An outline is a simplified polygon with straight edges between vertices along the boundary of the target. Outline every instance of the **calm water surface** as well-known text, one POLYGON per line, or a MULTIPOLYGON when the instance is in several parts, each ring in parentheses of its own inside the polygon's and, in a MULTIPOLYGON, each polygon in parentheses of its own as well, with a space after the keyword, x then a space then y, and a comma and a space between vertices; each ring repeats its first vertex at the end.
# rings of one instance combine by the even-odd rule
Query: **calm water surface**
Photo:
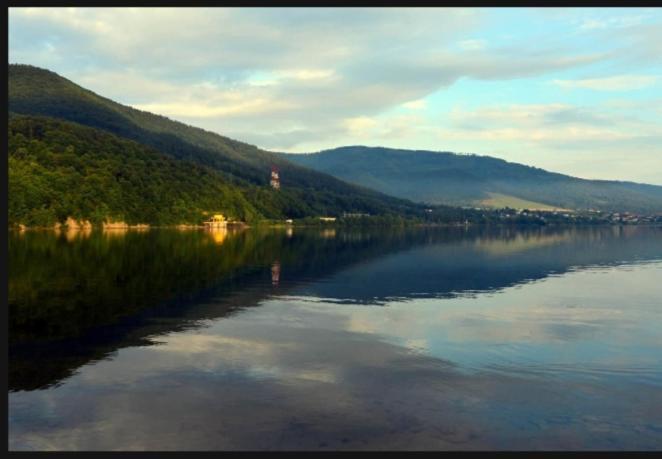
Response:
POLYGON ((145 232, 11 233, 9 243, 9 447, 13 450, 58 450, 499 449, 662 449, 662 228, 608 227, 540 229, 282 230, 247 230, 239 233, 159 230, 145 232))

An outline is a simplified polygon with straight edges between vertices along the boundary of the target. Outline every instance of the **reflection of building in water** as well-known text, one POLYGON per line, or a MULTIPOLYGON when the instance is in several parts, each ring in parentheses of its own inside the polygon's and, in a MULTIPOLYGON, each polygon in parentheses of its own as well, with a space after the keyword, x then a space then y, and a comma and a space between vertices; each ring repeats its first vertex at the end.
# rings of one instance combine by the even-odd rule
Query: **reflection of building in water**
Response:
POLYGON ((288 227, 287 229, 286 227, 286 235, 289 239, 290 238, 293 236, 293 229, 292 227, 288 227))
POLYGON ((121 237, 125 236, 128 232, 128 228, 123 228, 103 227, 103 233, 104 237, 109 238, 114 238, 121 237))
POLYGON ((499 237, 478 237, 474 243, 478 249, 484 251, 493 256, 504 256, 516 253, 548 246, 557 245, 567 241, 571 238, 573 233, 570 231, 564 231, 563 233, 547 235, 541 233, 527 234, 516 233, 510 236, 506 235, 502 235, 499 237))
POLYGON ((209 233, 214 243, 219 245, 223 243, 228 236, 228 232, 227 228, 223 227, 210 227, 209 233))
POLYGON ((279 283, 280 274, 280 270, 281 266, 279 261, 276 261, 272 264, 271 269, 272 286, 277 286, 279 283))
POLYGON ((123 222, 117 222, 113 223, 103 223, 102 226, 103 230, 122 230, 143 231, 147 231, 151 228, 149 224, 136 224, 130 225, 123 222))
POLYGON ((336 229, 334 228, 330 228, 332 229, 325 229, 321 231, 320 236, 323 238, 329 238, 327 239, 335 238, 336 236, 336 229))
POLYGON ((56 235, 64 234, 66 240, 70 242, 79 238, 86 238, 90 237, 92 231, 92 227, 65 227, 63 228, 55 228, 56 235))
POLYGON ((146 224, 129 225, 123 222, 115 223, 103 224, 102 231, 105 237, 116 237, 125 236, 129 232, 146 232, 150 230, 150 226, 146 224))

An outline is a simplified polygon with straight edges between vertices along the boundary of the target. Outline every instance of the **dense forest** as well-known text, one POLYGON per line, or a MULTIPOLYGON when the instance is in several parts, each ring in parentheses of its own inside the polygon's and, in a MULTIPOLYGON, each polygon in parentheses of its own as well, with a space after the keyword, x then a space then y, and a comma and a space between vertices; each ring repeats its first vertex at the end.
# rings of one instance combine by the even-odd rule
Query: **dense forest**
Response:
POLYGON ((238 188, 229 185, 216 172, 187 161, 178 161, 163 155, 152 149, 99 130, 57 120, 35 117, 13 116, 9 124, 9 210, 9 223, 33 226, 51 226, 70 217, 95 223, 106 221, 124 221, 130 224, 142 223, 159 224, 199 223, 205 219, 205 212, 221 212, 233 219, 253 221, 261 215, 238 188))
POLYGON ((352 183, 358 183, 403 198, 419 202, 463 206, 536 208, 591 209, 606 211, 624 211, 650 213, 662 213, 662 187, 628 182, 580 179, 486 156, 456 154, 448 152, 415 151, 374 147, 353 146, 340 148, 309 154, 282 154, 286 159, 337 177, 352 183))

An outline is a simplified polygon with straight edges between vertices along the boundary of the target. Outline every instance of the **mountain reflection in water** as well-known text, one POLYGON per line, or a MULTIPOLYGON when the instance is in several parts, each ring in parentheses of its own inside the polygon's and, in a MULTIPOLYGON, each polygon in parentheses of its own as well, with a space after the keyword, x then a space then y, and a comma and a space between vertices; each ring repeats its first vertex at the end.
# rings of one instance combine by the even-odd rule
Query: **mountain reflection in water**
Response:
POLYGON ((9 234, 9 428, 11 449, 572 449, 660 449, 662 366, 660 355, 662 228, 630 227, 516 229, 502 228, 421 228, 380 230, 306 229, 229 231, 219 234, 195 230, 54 233, 34 232, 9 234))

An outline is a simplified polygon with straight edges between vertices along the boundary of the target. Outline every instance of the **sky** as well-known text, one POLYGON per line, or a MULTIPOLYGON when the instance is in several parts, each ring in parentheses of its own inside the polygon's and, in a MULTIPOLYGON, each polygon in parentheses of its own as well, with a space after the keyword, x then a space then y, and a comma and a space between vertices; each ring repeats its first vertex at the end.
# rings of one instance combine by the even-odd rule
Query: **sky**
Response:
POLYGON ((41 8, 9 8, 9 62, 44 67, 104 96, 139 109, 150 111, 273 151, 310 152, 347 145, 366 145, 487 155, 585 178, 627 180, 662 185, 662 10, 653 8, 124 8, 41 8))

